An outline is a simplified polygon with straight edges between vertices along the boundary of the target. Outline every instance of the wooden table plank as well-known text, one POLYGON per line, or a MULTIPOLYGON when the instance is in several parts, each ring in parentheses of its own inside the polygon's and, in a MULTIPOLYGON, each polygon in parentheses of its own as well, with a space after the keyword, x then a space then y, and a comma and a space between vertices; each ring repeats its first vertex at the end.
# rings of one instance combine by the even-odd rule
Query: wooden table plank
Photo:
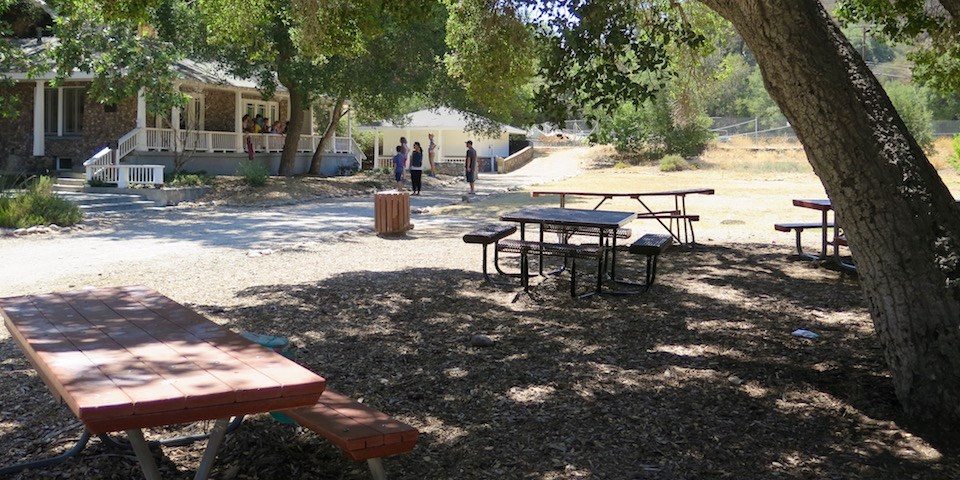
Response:
POLYGON ((153 338, 175 352, 184 359, 194 364, 234 390, 236 395, 235 401, 248 401, 282 396, 282 385, 260 372, 251 369, 249 365, 191 334, 157 314, 139 302, 133 304, 125 293, 121 293, 114 299, 102 298, 106 304, 122 315, 133 324, 150 333, 153 338))
POLYGON ((610 229, 619 228, 637 217, 635 212, 626 212, 545 207, 527 207, 519 210, 504 214, 499 218, 504 221, 527 223, 542 223, 556 225, 604 228, 610 229))
POLYGON ((58 295, 47 294, 33 297, 34 303, 53 325, 62 334, 109 378, 127 394, 133 402, 134 413, 147 413, 186 408, 185 395, 180 390, 166 382, 163 378, 98 329, 94 328, 66 301, 58 295))
POLYGON ((221 404, 237 401, 237 394, 234 388, 226 384, 148 333, 120 315, 97 297, 95 292, 64 293, 64 298, 88 321, 92 328, 97 328, 136 358, 142 362, 185 395, 188 406, 201 406, 221 404))
POLYGON ((238 334, 222 328, 190 309, 165 297, 153 297, 146 295, 144 291, 129 287, 124 293, 138 300, 153 312, 175 324, 203 341, 211 343, 217 348, 233 357, 241 360, 252 368, 281 385, 282 396, 299 395, 316 391, 316 375, 284 357, 252 343, 238 334))
POLYGON ((7 328, 45 382, 68 406, 78 418, 82 417, 95 419, 133 414, 133 402, 128 396, 49 322, 28 297, 0 299, 0 312, 7 328))

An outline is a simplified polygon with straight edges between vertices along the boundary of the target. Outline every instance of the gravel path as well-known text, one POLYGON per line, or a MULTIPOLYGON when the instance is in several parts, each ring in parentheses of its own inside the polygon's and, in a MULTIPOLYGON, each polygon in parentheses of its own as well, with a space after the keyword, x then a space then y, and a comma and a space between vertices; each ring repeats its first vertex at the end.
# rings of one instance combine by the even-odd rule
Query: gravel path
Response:
MULTIPOLYGON (((310 257, 312 275, 336 274, 360 262, 372 261, 371 267, 385 267, 398 260, 396 267, 409 266, 409 258, 393 256, 385 259, 379 248, 369 255, 361 254, 351 245, 377 243, 376 238, 363 238, 353 234, 370 232, 374 206, 368 197, 354 197, 267 208, 171 208, 159 212, 93 220, 86 230, 75 233, 42 237, 0 238, 0 296, 48 291, 76 284, 97 284, 125 280, 133 273, 139 272, 133 282, 157 286, 163 292, 192 276, 215 272, 215 284, 204 283, 205 287, 227 292, 244 285, 231 284, 230 272, 243 271, 245 259, 264 250, 288 252, 330 248, 332 242, 349 237, 349 241, 329 251, 329 258, 310 257), (337 265, 337 259, 342 259, 344 245, 350 252, 347 265, 337 265)), ((471 202, 483 202, 487 197, 526 186, 575 176, 581 172, 581 160, 588 148, 575 148, 538 158, 522 169, 505 175, 482 175, 477 183, 478 194, 471 202)), ((461 202, 466 189, 463 182, 413 199, 415 229, 420 232, 437 228, 465 228, 464 220, 455 216, 418 214, 435 207, 461 202)), ((279 272, 287 275, 289 269, 278 266, 279 272)), ((196 288, 191 282, 183 287, 196 288)))

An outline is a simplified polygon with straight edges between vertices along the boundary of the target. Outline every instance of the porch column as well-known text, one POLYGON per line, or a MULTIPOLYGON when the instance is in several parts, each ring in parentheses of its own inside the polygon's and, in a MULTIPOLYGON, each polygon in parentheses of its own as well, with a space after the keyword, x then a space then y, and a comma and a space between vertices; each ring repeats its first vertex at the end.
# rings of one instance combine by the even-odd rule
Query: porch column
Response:
POLYGON ((313 103, 311 102, 309 106, 309 116, 308 127, 309 135, 313 136, 317 133, 314 128, 314 116, 313 103))
POLYGON ((378 166, 380 154, 380 131, 376 129, 373 130, 374 136, 374 153, 373 151, 374 157, 374 168, 377 168, 378 166))
POLYGON ((45 104, 45 81, 38 80, 36 82, 34 95, 33 136, 33 156, 45 156, 44 120, 45 104))
POLYGON ((236 89, 235 94, 235 152, 243 152, 243 137, 242 133, 243 127, 243 123, 242 119, 243 113, 243 107, 242 92, 236 89))
POLYGON ((347 113, 347 118, 348 122, 347 129, 347 134, 348 138, 352 139, 352 109, 349 109, 347 113))
POLYGON ((173 133, 173 143, 174 151, 181 151, 182 149, 180 134, 180 107, 172 107, 171 111, 170 120, 171 125, 173 133))
POLYGON ((144 91, 142 88, 138 90, 137 98, 136 127, 138 129, 136 145, 136 150, 144 150, 146 147, 146 134, 145 130, 146 126, 146 104, 144 91))

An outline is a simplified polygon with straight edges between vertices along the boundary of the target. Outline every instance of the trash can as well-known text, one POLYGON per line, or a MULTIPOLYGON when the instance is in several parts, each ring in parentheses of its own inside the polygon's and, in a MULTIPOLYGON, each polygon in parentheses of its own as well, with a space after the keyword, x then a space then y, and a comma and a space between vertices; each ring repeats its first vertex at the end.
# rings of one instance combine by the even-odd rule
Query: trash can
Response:
POLYGON ((410 222, 410 193, 396 190, 390 190, 374 193, 375 211, 375 229, 378 235, 400 235, 413 228, 413 226, 410 222))

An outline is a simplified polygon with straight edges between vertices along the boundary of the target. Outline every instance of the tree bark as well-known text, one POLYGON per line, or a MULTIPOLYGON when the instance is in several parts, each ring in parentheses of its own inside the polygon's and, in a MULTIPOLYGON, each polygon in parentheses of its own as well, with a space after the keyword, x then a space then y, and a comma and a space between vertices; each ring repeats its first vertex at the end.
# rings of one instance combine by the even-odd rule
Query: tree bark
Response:
POLYGON ((299 146, 300 134, 303 122, 303 111, 304 97, 298 85, 294 84, 285 84, 289 92, 290 112, 290 119, 286 125, 284 144, 281 156, 279 168, 279 174, 283 176, 292 176, 294 172, 297 151, 299 146))
POLYGON ((817 175, 821 179, 842 224, 855 260, 876 331, 893 376, 894 388, 905 411, 916 419, 954 426, 960 422, 960 208, 910 133, 872 72, 818 0, 702 0, 705 4, 732 22, 756 56, 767 89, 793 126, 817 175))
POLYGON ((331 112, 331 116, 321 141, 315 150, 312 157, 310 169, 310 174, 315 175, 319 175, 321 166, 322 154, 326 147, 333 138, 338 124, 344 113, 343 108, 344 98, 337 98, 335 103, 331 112))

